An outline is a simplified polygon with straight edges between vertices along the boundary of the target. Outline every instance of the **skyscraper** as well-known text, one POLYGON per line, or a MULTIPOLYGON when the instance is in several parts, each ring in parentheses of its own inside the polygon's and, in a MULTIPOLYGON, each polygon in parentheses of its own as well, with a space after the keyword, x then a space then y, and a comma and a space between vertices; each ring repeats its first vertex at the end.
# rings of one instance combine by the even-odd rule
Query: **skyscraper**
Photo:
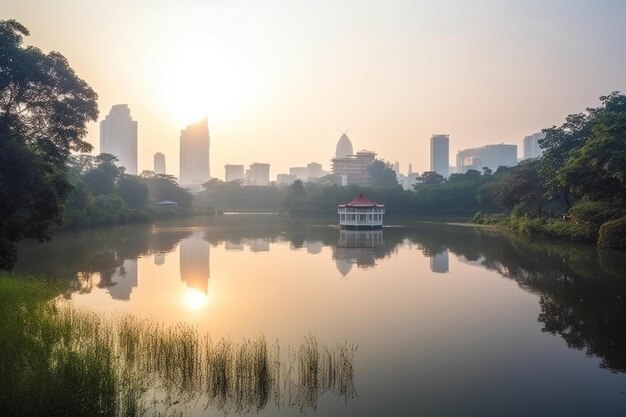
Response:
POLYGON ((336 151, 335 158, 338 159, 344 158, 350 155, 354 155, 352 144, 350 140, 344 132, 337 143, 336 147, 336 151))
POLYGON ((431 135, 430 144, 430 170, 435 172, 447 178, 449 174, 449 135, 439 134, 431 135))
POLYGON ((166 167, 165 156, 162 152, 158 152, 154 154, 154 172, 157 174, 165 174, 166 172, 166 167))
POLYGON ((523 159, 537 158, 541 156, 544 150, 540 148, 538 141, 545 138, 546 134, 540 132, 525 137, 523 140, 523 159))
POLYGON ((250 184, 255 185, 269 185, 269 178, 270 164, 264 163, 252 163, 246 173, 247 180, 250 184))
POLYGON ((190 125, 181 131, 180 142, 180 173, 179 180, 182 185, 200 185, 207 181, 210 177, 210 168, 209 155, 210 141, 207 118, 205 118, 195 123, 190 125))
POLYGON ((495 172, 499 166, 504 166, 511 167, 517 165, 517 145, 495 144, 497 145, 488 145, 478 148, 462 150, 457 153, 457 161, 456 165, 457 173, 465 173, 470 169, 474 169, 480 171, 484 166, 495 172))
POLYGON ((113 105, 108 115, 100 123, 100 153, 106 153, 114 155, 118 160, 118 166, 125 167, 125 172, 133 175, 137 175, 137 134, 138 128, 137 121, 133 121, 130 115, 130 108, 125 104, 113 105))
POLYGON ((239 180, 244 180, 244 165, 240 165, 226 164, 225 167, 225 182, 229 182, 239 180))

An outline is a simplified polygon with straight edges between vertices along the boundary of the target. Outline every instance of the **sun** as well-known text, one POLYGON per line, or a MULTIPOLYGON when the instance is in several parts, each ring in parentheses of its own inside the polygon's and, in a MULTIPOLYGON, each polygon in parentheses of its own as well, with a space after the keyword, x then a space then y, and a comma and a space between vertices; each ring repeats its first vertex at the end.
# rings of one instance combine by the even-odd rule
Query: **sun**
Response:
POLYGON ((152 80, 150 89, 154 92, 157 101, 172 118, 183 127, 206 116, 210 123, 225 123, 237 118, 245 109, 252 105, 260 83, 256 82, 254 70, 250 64, 246 62, 245 55, 233 48, 228 48, 206 34, 199 33, 185 36, 184 41, 175 42, 163 50, 169 51, 161 62, 157 62, 151 73, 152 80))

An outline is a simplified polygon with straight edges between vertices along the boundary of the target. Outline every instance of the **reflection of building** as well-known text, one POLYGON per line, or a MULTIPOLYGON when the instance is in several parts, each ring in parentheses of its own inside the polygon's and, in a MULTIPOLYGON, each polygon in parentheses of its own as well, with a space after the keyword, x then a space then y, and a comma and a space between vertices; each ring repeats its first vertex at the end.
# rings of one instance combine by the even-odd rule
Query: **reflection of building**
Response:
POLYGON ((234 241, 228 240, 226 241, 225 242, 225 250, 228 251, 243 251, 244 247, 243 243, 239 241, 234 241))
POLYGON ((449 273, 449 252, 446 248, 445 250, 430 257, 430 271, 437 273, 449 273))
POLYGON ((249 239, 247 242, 249 246, 251 252, 268 252, 270 249, 270 240, 268 239, 262 238, 259 238, 255 239, 249 239))
POLYGON ((348 203, 338 205, 339 223, 342 228, 365 229, 370 229, 381 228, 383 224, 383 218, 385 211, 384 205, 372 201, 365 198, 361 192, 357 197, 348 203))
POLYGON ((120 267, 116 268, 111 278, 111 285, 108 290, 112 298, 116 300, 129 300, 133 288, 137 287, 138 275, 137 259, 125 259, 120 267))
POLYGON ((304 245, 306 248, 308 253, 311 254, 317 254, 321 253, 323 247, 323 243, 320 241, 305 241, 304 245))
POLYGON ((252 163, 246 173, 246 179, 249 184, 256 185, 269 185, 270 169, 270 164, 264 163, 252 163))
POLYGON ((166 165, 165 156, 162 152, 158 152, 154 154, 154 173, 157 174, 165 174, 166 172, 166 165))
POLYGON ((447 178, 449 174, 449 135, 444 135, 441 134, 437 135, 432 135, 430 142, 430 170, 435 172, 447 178))
POLYGON ((118 166, 122 166, 126 168, 126 174, 137 175, 137 121, 133 121, 130 115, 130 110, 127 104, 113 105, 109 113, 104 120, 100 122, 100 153, 106 153, 114 155, 118 160, 118 166))
POLYGON ((495 172, 499 166, 504 166, 511 167, 517 164, 517 145, 495 144, 497 145, 488 145, 478 148, 462 150, 457 153, 457 158, 456 167, 457 173, 464 173, 471 169, 481 170, 484 166, 495 172))
POLYGON ((238 180, 242 181, 245 179, 244 172, 244 165, 240 165, 226 164, 225 167, 225 182, 237 181, 238 180))
POLYGON ((544 139, 546 135, 540 132, 527 136, 523 140, 523 159, 532 159, 540 157, 543 153, 543 149, 539 145, 539 140, 544 139))
POLYGON ((188 238, 181 241, 179 246, 180 254, 180 270, 181 280, 189 287, 207 293, 210 274, 210 245, 208 241, 203 238, 201 234, 196 233, 188 238))
POLYGON ((370 230, 366 231, 360 230, 339 230, 339 240, 337 246, 333 248, 333 258, 339 272, 344 276, 348 275, 354 263, 361 268, 374 267, 377 259, 385 257, 383 234, 382 230, 370 230))
POLYGON ((210 141, 207 118, 205 118, 195 123, 190 125, 181 131, 180 140, 180 174, 179 179, 181 184, 186 185, 200 185, 207 181, 210 177, 210 162, 209 158, 210 146, 210 141))
POLYGON ((355 155, 350 155, 340 158, 336 158, 332 159, 332 173, 342 177, 342 185, 349 185, 372 186, 372 179, 369 173, 369 169, 375 160, 376 153, 368 151, 360 151, 355 155))
POLYGON ((163 265, 165 260, 165 253, 159 252, 154 254, 154 264, 158 266, 163 265))

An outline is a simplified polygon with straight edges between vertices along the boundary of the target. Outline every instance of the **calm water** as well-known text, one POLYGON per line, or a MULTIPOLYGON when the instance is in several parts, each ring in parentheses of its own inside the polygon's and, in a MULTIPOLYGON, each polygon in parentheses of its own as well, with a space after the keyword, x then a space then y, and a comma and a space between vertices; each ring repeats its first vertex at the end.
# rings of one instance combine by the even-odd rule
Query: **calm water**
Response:
MULTIPOLYGON (((260 415, 371 416, 513 416, 626 416, 626 255, 622 252, 598 252, 595 247, 530 241, 469 227, 422 224, 370 232, 341 231, 329 225, 297 222, 271 215, 226 215, 202 225, 184 223, 93 230, 59 235, 54 241, 41 245, 26 245, 21 249, 19 269, 75 280, 75 291, 67 295, 71 303, 102 312, 126 312, 166 323, 189 322, 213 337, 256 338, 261 334, 284 345, 297 346, 308 334, 329 345, 346 342, 359 346, 354 359, 356 395, 343 396, 327 391, 309 408, 267 405, 260 415)), ((208 410, 196 405, 193 415, 224 414, 223 410, 208 410)))

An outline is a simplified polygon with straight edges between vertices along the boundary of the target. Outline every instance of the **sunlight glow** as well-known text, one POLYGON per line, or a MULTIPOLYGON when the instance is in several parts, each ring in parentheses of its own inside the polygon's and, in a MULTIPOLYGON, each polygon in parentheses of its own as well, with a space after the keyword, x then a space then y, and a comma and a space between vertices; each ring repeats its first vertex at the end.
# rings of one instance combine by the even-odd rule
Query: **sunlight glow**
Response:
POLYGON ((203 308, 208 302, 208 295, 196 289, 191 288, 187 288, 185 292, 185 296, 184 297, 185 301, 185 305, 189 308, 193 310, 198 310, 203 308))

